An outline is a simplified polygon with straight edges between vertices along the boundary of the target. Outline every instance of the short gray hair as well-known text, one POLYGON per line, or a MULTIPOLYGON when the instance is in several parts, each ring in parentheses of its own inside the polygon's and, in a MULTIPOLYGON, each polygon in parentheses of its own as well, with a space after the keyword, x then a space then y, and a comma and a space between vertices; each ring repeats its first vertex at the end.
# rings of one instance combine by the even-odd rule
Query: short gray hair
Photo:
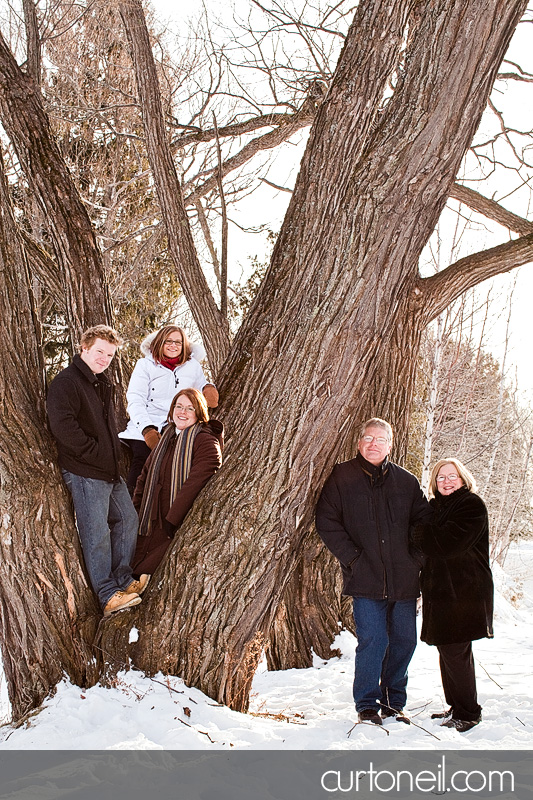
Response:
POLYGON ((386 431, 388 440, 392 443, 393 437, 393 433, 392 426, 387 421, 380 418, 375 417, 367 420, 361 427, 360 430, 359 441, 363 438, 366 432, 369 427, 378 427, 382 428, 386 431))

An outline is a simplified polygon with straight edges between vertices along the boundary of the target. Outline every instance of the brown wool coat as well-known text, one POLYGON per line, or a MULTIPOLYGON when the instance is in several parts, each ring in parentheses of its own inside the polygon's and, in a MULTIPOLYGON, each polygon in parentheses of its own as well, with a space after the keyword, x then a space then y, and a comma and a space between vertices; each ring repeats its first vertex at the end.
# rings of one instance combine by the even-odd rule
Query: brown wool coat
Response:
MULTIPOLYGON (((160 472, 155 485, 151 514, 151 533, 147 536, 139 536, 132 566, 134 575, 152 574, 160 563, 172 540, 168 532, 169 526, 176 530, 181 525, 200 491, 219 468, 222 462, 223 426, 218 420, 211 420, 197 433, 193 446, 192 466, 188 477, 171 506, 170 501, 170 480, 172 463, 177 437, 173 439, 162 462, 160 472)), ((137 481, 133 499, 134 507, 139 512, 148 471, 155 451, 151 452, 137 481)))

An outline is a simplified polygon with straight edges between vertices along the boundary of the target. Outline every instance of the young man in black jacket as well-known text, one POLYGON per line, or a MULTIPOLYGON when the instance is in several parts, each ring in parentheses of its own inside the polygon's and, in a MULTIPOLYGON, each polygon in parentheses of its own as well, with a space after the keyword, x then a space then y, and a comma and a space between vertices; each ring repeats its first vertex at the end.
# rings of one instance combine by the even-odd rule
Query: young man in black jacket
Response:
POLYGON ((50 426, 57 443, 59 462, 64 480, 73 498, 77 525, 87 570, 93 588, 97 595, 105 616, 141 602, 140 594, 148 581, 133 581, 130 563, 136 547, 138 518, 126 486, 119 473, 119 441, 115 425, 112 384, 104 373, 122 340, 116 331, 104 324, 89 329, 82 334, 80 355, 75 355, 71 364, 57 375, 49 387, 47 407, 50 426))
POLYGON ((416 645, 416 601, 419 594, 419 574, 422 560, 410 554, 408 540, 409 527, 430 515, 429 505, 415 476, 387 459, 392 447, 392 429, 389 423, 379 418, 367 420, 361 430, 356 458, 335 466, 321 493, 316 511, 316 528, 323 541, 340 562, 344 579, 344 593, 353 597, 353 609, 357 639, 353 693, 359 720, 382 725, 382 717, 401 717, 406 700, 407 669, 416 645))

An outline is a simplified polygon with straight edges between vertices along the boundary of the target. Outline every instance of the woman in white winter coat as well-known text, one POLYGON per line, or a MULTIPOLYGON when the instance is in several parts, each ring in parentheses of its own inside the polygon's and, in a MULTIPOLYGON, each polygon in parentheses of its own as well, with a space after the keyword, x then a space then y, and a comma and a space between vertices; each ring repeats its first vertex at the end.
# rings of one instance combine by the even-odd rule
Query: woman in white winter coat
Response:
POLYGON ((132 373, 127 392, 127 409, 130 419, 127 429, 118 435, 132 449, 132 460, 127 482, 131 495, 148 455, 158 445, 162 428, 166 423, 169 409, 173 398, 180 389, 193 388, 202 391, 210 408, 218 406, 218 393, 214 385, 208 382, 199 362, 206 356, 202 346, 190 343, 183 329, 173 325, 168 325, 144 338, 140 348, 144 356, 136 364, 132 373))

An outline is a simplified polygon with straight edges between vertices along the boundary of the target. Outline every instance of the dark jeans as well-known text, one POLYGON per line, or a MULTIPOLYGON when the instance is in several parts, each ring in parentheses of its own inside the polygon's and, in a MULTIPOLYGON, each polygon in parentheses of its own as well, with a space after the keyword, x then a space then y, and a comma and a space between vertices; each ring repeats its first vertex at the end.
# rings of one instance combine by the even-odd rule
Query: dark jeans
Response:
POLYGON ((72 496, 76 515, 76 521, 86 566, 92 586, 103 608, 116 591, 125 589, 132 582, 132 571, 130 565, 136 546, 138 523, 138 517, 125 484, 123 480, 112 482, 84 477, 62 470, 63 478, 72 496))
POLYGON ((132 457, 126 483, 131 496, 133 496, 137 480, 142 471, 144 465, 151 452, 150 448, 146 444, 144 440, 126 439, 122 439, 122 441, 130 447, 132 453, 132 457))
POLYGON ((375 600, 364 598, 353 598, 353 609, 357 640, 353 694, 357 711, 384 706, 399 710, 404 708, 406 703, 407 669, 417 643, 416 622, 416 600, 399 601, 375 600))
POLYGON ((453 718, 466 721, 474 721, 480 716, 482 709, 477 700, 477 695, 475 669, 471 642, 454 644, 438 645, 439 657, 443 687, 446 701, 451 708, 453 718))

